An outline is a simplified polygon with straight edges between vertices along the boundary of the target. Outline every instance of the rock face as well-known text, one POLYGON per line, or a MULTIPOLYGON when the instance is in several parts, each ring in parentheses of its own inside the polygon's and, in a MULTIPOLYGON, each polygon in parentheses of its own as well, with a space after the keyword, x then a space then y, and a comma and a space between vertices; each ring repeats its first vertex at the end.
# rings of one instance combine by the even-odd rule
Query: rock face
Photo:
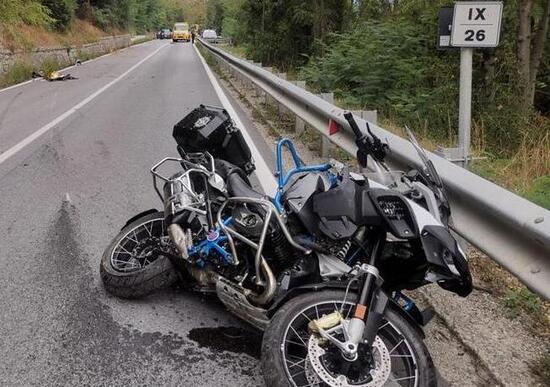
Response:
POLYGON ((33 65, 34 67, 39 68, 42 62, 48 58, 55 59, 59 64, 64 65, 74 64, 77 59, 93 57, 117 50, 129 46, 131 42, 131 35, 120 35, 118 36, 111 36, 102 38, 98 42, 86 44, 81 46, 59 47, 39 48, 28 51, 11 51, 4 48, 0 47, 0 74, 7 72, 12 65, 18 61, 23 61, 33 65))

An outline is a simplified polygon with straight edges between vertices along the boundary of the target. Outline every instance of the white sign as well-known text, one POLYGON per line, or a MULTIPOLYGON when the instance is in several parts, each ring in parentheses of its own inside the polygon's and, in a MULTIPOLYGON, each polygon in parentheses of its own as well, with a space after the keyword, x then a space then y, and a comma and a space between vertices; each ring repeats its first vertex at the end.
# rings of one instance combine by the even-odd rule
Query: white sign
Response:
POLYGON ((451 38, 451 45, 457 47, 496 47, 499 42, 503 4, 501 1, 471 1, 466 2, 455 2, 451 38))

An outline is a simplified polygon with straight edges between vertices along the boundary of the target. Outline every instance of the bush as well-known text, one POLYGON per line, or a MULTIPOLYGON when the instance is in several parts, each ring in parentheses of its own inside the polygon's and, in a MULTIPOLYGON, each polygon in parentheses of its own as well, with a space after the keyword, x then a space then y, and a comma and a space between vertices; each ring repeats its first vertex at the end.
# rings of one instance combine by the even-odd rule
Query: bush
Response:
POLYGON ((31 65, 25 62, 19 61, 14 63, 4 75, 0 79, 0 87, 4 87, 8 86, 22 82, 31 78, 33 69, 31 65))
POLYGON ((360 108, 377 109, 385 115, 399 122, 424 128, 429 127, 435 137, 446 138, 449 120, 456 121, 456 103, 457 99, 456 76, 458 69, 458 60, 455 54, 444 58, 433 54, 434 48, 430 37, 423 34, 418 26, 397 21, 363 23, 347 35, 331 35, 329 42, 322 50, 326 53, 321 57, 313 57, 301 72, 306 81, 321 91, 334 91, 339 99, 343 101, 346 106, 360 108))
POLYGON ((59 62, 56 58, 51 57, 47 57, 41 64, 40 69, 43 72, 44 76, 48 76, 51 72, 59 70, 61 66, 59 62))
POLYGON ((50 10, 35 0, 0 0, 0 23, 4 24, 13 25, 23 23, 31 25, 47 27, 55 21, 50 15, 50 10))
POLYGON ((74 13, 77 6, 76 0, 42 0, 42 4, 47 7, 50 11, 51 15, 55 20, 55 27, 60 30, 64 30, 68 28, 74 16, 74 13))

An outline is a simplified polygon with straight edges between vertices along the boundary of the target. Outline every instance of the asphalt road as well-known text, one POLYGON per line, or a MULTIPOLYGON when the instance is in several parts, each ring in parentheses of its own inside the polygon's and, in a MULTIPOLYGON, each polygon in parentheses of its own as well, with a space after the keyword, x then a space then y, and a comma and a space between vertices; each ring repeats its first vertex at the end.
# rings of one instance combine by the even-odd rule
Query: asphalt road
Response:
MULTIPOLYGON (((190 44, 172 44, 165 41, 154 41, 127 49, 68 70, 77 80, 53 83, 38 80, 0 93, 0 262, 0 386, 105 385, 253 386, 261 384, 258 362, 260 335, 229 315, 216 300, 175 290, 162 292, 140 301, 119 300, 106 294, 100 283, 98 270, 101 252, 128 218, 143 210, 162 207, 152 188, 149 167, 164 157, 177 155, 171 132, 173 125, 199 103, 221 105, 219 100, 196 53, 190 44)), ((251 131, 257 147, 272 160, 265 142, 251 131)))

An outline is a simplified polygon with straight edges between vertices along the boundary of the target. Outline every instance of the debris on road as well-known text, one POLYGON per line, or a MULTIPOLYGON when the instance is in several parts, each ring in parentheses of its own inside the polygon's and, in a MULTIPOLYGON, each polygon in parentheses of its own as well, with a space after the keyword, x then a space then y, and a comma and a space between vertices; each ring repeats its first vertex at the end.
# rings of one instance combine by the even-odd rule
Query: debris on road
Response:
POLYGON ((79 79, 69 74, 63 74, 58 71, 53 71, 46 74, 45 75, 43 71, 35 72, 33 70, 32 77, 35 78, 43 78, 48 81, 61 81, 79 79))

